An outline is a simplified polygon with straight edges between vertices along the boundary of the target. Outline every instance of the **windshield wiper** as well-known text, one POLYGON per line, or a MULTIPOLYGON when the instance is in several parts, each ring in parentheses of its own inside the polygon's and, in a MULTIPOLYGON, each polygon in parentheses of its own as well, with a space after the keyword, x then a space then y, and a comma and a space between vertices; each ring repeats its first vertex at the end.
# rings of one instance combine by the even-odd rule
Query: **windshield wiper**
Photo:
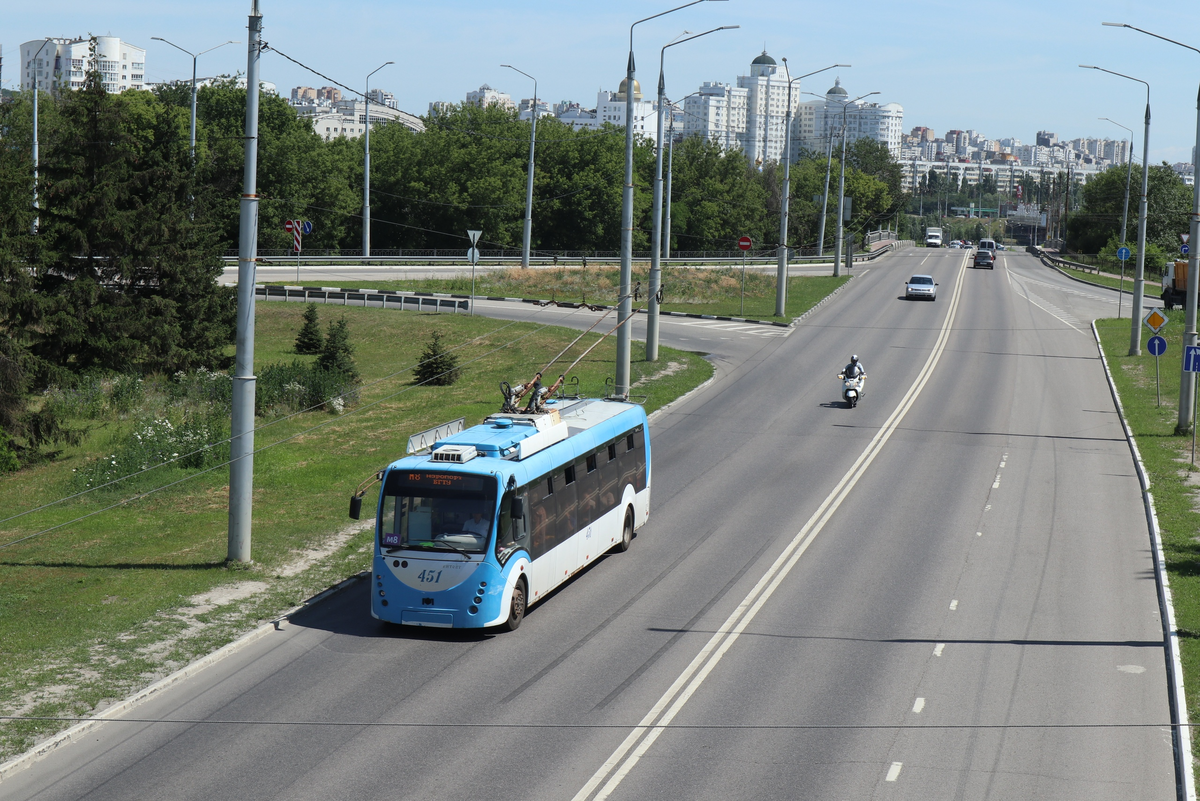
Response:
POLYGON ((441 540, 435 540, 422 543, 422 547, 427 547, 437 549, 448 548, 464 556, 466 560, 470 561, 470 554, 466 551, 459 548, 451 543, 441 540))

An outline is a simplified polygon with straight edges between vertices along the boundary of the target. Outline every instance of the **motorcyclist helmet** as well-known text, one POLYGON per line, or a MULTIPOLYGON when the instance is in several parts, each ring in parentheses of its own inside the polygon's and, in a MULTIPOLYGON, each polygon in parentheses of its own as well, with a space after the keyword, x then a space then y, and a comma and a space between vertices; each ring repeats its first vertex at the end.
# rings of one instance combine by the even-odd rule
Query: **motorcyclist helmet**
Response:
POLYGON ((857 364, 860 358, 856 355, 852 355, 851 360, 851 364, 857 364))

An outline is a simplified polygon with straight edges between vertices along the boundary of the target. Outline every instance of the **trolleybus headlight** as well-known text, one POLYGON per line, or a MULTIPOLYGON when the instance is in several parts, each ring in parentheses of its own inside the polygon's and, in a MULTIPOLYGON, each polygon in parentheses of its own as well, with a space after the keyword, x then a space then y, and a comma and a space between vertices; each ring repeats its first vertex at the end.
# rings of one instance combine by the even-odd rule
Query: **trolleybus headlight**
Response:
POLYGON ((484 588, 487 586, 487 582, 485 581, 481 581, 479 586, 481 587, 479 588, 484 588))
POLYGON ((399 567, 400 565, 399 560, 394 560, 393 563, 393 567, 399 567))
POLYGON ((475 604, 483 603, 482 602, 482 597, 478 596, 476 596, 473 600, 475 604))
POLYGON ((385 591, 380 589, 379 594, 381 597, 385 596, 385 591))
POLYGON ((468 608, 469 613, 473 615, 478 613, 478 611, 479 611, 477 606, 472 605, 468 608))

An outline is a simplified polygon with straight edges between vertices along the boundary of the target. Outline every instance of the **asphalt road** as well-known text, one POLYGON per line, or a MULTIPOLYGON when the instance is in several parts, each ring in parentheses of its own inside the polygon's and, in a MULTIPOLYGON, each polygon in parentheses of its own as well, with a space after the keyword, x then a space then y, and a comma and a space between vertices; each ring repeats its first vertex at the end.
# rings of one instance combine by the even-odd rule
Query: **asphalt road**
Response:
MULTIPOLYGON (((1167 799, 1175 796, 1164 653, 1145 520, 1133 467, 1087 321, 1115 313, 1115 296, 1067 280, 1022 253, 1003 252, 994 271, 965 270, 966 252, 914 249, 878 261, 784 338, 663 325, 663 343, 713 352, 719 379, 653 421, 653 513, 628 553, 606 557, 534 609, 517 632, 503 635, 401 630, 371 620, 364 584, 334 596, 270 635, 3 781, 5 799, 431 799, 489 797, 533 799, 1026 799, 1167 799), (865 399, 853 410, 843 407, 834 375, 855 351, 869 375, 865 399), (930 272, 940 284, 936 303, 903 301, 903 279, 913 272, 930 272)), ((488 313, 547 314, 509 304, 488 313)))

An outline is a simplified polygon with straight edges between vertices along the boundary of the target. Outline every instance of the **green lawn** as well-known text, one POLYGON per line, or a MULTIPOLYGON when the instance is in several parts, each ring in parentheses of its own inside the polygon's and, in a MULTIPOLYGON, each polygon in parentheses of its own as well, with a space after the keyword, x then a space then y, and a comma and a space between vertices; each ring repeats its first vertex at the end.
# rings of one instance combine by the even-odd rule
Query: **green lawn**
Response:
MULTIPOLYGON (((744 306, 742 300, 742 271, 738 268, 705 269, 670 267, 662 269, 663 310, 780 321, 791 320, 808 310, 850 278, 843 276, 806 276, 789 278, 786 315, 775 317, 776 279, 774 274, 746 271, 744 306)), ((619 269, 614 267, 564 267, 532 270, 513 268, 477 274, 474 288, 477 296, 512 297, 580 302, 602 305, 616 305, 619 287, 619 269)), ((456 278, 346 282, 341 288, 431 292, 468 295, 471 291, 470 275, 456 278)), ((649 281, 648 269, 634 268, 633 281, 641 284, 640 299, 633 305, 637 309, 645 305, 649 281)))
MULTIPOLYGON (((1161 406, 1156 401, 1155 358, 1147 353, 1134 357, 1128 356, 1130 324, 1128 320, 1103 320, 1096 322, 1129 424, 1133 432, 1147 470, 1161 528, 1165 560, 1173 596, 1180 641, 1188 715, 1194 721, 1200 718, 1200 541, 1200 498, 1197 494, 1199 473, 1191 464, 1191 437, 1173 435, 1177 421, 1184 312, 1165 312, 1171 321, 1162 333, 1169 345, 1166 354, 1160 358, 1161 406)), ((1194 738, 1193 753, 1200 756, 1200 738, 1194 738)))
MULTIPOLYGON (((471 425, 500 408, 499 381, 525 382, 579 333, 571 330, 458 315, 437 315, 353 307, 319 307, 322 325, 345 315, 364 383, 359 404, 340 415, 318 411, 257 422, 254 487, 253 565, 226 565, 228 469, 219 469, 143 498, 108 489, 0 524, 0 546, 66 522, 61 529, 0 549, 0 712, 25 715, 90 714, 103 700, 120 698, 337 581, 369 567, 370 534, 348 529, 348 497, 363 478, 402 455, 408 435, 463 415, 471 425), (464 377, 452 387, 415 387, 411 371, 432 331, 441 331, 447 344, 467 344, 457 351, 464 377), (188 601, 201 594, 240 588, 257 589, 242 602, 197 609, 188 601), (329 545, 309 569, 290 575, 299 553, 329 545)), ((0 518, 71 494, 72 471, 107 453, 132 428, 136 414, 90 422, 82 445, 66 449, 57 459, 0 478, 0 518)), ((632 379, 650 377, 672 364, 674 372, 637 387, 649 413, 710 378, 713 367, 700 356, 662 347, 659 363, 646 363, 640 343, 633 343, 632 379)), ((257 308, 257 365, 296 359, 291 346, 301 323, 302 304, 262 303, 257 308)), ((602 395, 615 358, 615 337, 610 337, 576 368, 581 392, 602 395)), ((57 723, 16 722, 0 725, 0 761, 31 746, 36 738, 64 726, 57 723)), ((589 335, 549 371, 565 367, 596 335, 589 335)), ((186 477, 184 471, 172 469, 140 486, 186 477)))

